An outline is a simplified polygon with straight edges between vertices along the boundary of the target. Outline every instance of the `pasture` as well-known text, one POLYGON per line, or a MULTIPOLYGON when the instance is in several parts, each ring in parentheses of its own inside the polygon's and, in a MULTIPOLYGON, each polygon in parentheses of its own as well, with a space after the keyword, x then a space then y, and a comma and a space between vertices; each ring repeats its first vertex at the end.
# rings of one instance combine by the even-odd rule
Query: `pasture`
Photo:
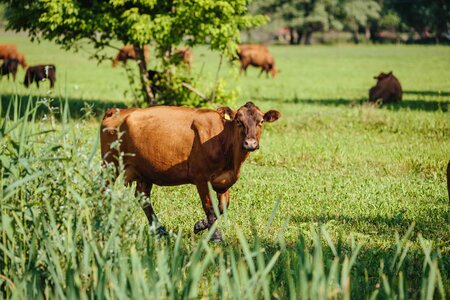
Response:
MULTIPOLYGON (((71 298, 98 296, 124 299, 137 297, 164 298, 230 297, 255 298, 327 298, 366 297, 391 298, 444 297, 449 295, 450 245, 450 209, 445 180, 445 169, 450 156, 450 48, 435 46, 356 46, 270 47, 281 73, 274 79, 256 78, 260 70, 250 69, 247 76, 239 76, 236 67, 224 61, 220 73, 238 93, 233 109, 251 100, 263 110, 274 108, 282 113, 281 120, 264 126, 260 149, 244 163, 239 180, 231 191, 231 203, 221 227, 226 241, 225 245, 209 245, 203 237, 194 235, 191 228, 204 215, 194 186, 153 187, 152 202, 160 222, 173 233, 168 239, 156 239, 146 225, 146 220, 132 189, 123 187, 119 181, 104 192, 104 183, 109 174, 101 169, 98 145, 98 127, 102 112, 106 107, 131 105, 132 99, 125 71, 122 67, 113 69, 109 60, 99 64, 89 60, 86 52, 64 52, 51 43, 30 43, 25 36, 4 34, 0 38, 0 43, 16 43, 30 65, 53 62, 57 70, 56 89, 48 93, 47 83, 26 90, 22 85, 24 70, 20 69, 16 83, 1 79, 1 199, 0 285, 6 298, 16 295, 51 296, 71 298), (378 108, 363 103, 379 71, 392 71, 401 81, 404 93, 403 102, 378 108), (38 114, 30 103, 27 117, 19 118, 30 99, 42 101, 38 114), (50 99, 57 108, 49 111, 50 99)), ((194 49, 194 71, 206 86, 213 84, 220 56, 200 46, 194 49)))

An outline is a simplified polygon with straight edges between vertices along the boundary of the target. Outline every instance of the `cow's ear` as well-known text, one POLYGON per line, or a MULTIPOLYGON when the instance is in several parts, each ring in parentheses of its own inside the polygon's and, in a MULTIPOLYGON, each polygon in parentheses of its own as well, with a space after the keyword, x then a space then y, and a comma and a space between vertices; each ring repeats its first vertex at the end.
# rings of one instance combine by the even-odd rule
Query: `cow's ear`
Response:
POLYGON ((230 108, 225 106, 217 108, 217 112, 222 116, 222 118, 229 121, 234 119, 236 113, 230 108))
POLYGON ((263 117, 264 121, 269 122, 273 122, 277 120, 281 117, 281 115, 278 111, 274 110, 269 110, 271 111, 266 112, 263 117))

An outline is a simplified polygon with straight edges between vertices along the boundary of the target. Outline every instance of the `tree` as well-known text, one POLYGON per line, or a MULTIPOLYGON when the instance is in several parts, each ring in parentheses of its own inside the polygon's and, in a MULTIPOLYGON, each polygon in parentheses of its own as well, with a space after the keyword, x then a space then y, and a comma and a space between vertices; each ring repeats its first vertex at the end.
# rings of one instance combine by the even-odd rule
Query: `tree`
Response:
POLYGON ((339 0, 269 0, 261 3, 260 6, 261 12, 270 14, 272 18, 281 19, 290 32, 290 44, 300 44, 302 41, 306 44, 310 44, 312 35, 314 32, 330 30, 330 28, 341 29, 343 24, 338 20, 339 10, 339 0))
POLYGON ((446 39, 445 34, 447 36, 450 25, 450 3, 446 0, 386 0, 385 5, 386 9, 395 11, 400 17, 403 23, 412 28, 419 34, 423 40, 429 39, 431 35, 430 32, 434 32, 437 43, 441 40, 446 39))
POLYGON ((45 39, 53 41, 67 49, 79 49, 86 40, 99 51, 111 45, 116 41, 134 45, 137 53, 139 70, 143 96, 148 103, 152 105, 156 103, 148 83, 147 68, 143 53, 143 46, 150 43, 154 45, 157 57, 161 60, 165 73, 169 70, 174 62, 170 58, 175 48, 180 44, 184 43, 191 47, 198 44, 208 43, 211 49, 219 51, 227 55, 234 54, 241 30, 262 24, 266 19, 261 16, 252 16, 248 14, 247 9, 248 0, 111 0, 43 0, 39 1, 31 0, 0 0, 7 5, 7 11, 8 29, 19 31, 26 30, 32 39, 45 39))
POLYGON ((367 36, 370 37, 370 33, 369 27, 370 21, 378 20, 380 17, 381 6, 375 1, 367 0, 343 0, 342 5, 343 7, 345 28, 350 31, 353 35, 353 39, 355 43, 359 43, 359 29, 364 28, 367 36))

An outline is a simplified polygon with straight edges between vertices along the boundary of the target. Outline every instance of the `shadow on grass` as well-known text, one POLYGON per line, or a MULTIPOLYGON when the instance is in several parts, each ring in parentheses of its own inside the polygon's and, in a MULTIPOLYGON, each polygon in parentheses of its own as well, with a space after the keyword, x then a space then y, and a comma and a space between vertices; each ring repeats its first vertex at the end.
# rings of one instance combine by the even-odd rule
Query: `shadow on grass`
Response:
MULTIPOLYGON (((432 101, 420 100, 406 100, 396 103, 391 103, 383 105, 382 107, 387 109, 396 111, 406 109, 412 110, 431 111, 442 111, 447 112, 449 109, 450 101, 432 101)), ((348 106, 350 107, 366 105, 370 105, 369 101, 361 100, 352 100, 340 98, 332 99, 302 99, 295 98, 291 99, 286 99, 281 101, 285 103, 305 104, 310 105, 333 106, 348 106)), ((261 98, 256 100, 269 101, 278 101, 278 98, 261 98)))
MULTIPOLYGON (((126 102, 120 102, 89 99, 89 100, 73 98, 67 98, 71 118, 80 118, 89 113, 91 115, 98 118, 103 116, 105 110, 112 107, 123 108, 127 107, 126 102)), ((41 95, 32 95, 28 96, 22 95, 4 94, 6 95, 0 95, 1 117, 5 116, 9 105, 11 104, 10 116, 12 116, 14 112, 12 110, 13 102, 18 101, 18 110, 19 116, 22 116, 25 112, 27 105, 31 102, 31 107, 35 106, 37 102, 41 101, 45 97, 41 95)), ((52 108, 64 107, 66 99, 64 97, 51 100, 50 104, 52 108)), ((37 116, 39 117, 49 113, 49 107, 45 105, 39 105, 37 112, 37 116)), ((54 114, 58 117, 58 113, 54 114)))
POLYGON ((450 92, 446 91, 426 91, 408 90, 404 90, 403 93, 406 94, 416 95, 427 96, 450 96, 450 92))

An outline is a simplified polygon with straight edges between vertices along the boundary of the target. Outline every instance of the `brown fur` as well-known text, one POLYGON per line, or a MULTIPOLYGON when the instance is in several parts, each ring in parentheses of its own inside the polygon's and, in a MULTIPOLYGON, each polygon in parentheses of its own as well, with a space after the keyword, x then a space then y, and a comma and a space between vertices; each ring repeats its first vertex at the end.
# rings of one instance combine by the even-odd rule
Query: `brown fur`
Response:
MULTIPOLYGON (((117 166, 117 149, 111 149, 111 145, 117 138, 117 129, 122 132, 120 152, 135 154, 124 156, 125 174, 126 185, 137 181, 137 190, 149 196, 153 184, 164 186, 187 184, 196 185, 207 218, 197 222, 194 228, 195 233, 210 227, 216 220, 208 187, 209 181, 219 200, 219 208, 229 203, 229 190, 238 179, 241 166, 251 151, 258 149, 261 133, 262 121, 273 122, 280 118, 280 113, 272 110, 264 113, 250 102, 235 111, 225 107, 217 110, 162 106, 140 109, 111 109, 107 111, 102 122, 101 141, 101 153, 105 164, 112 163, 117 166)), ((154 212, 150 203, 144 210, 150 223, 153 221, 154 212)), ((220 239, 220 233, 214 232, 214 238, 220 239)))
POLYGON ((245 73, 249 65, 261 68, 260 76, 265 70, 267 77, 270 71, 273 79, 276 75, 277 71, 275 64, 275 60, 269 51, 266 46, 254 44, 243 44, 239 46, 238 55, 241 65, 241 74, 243 70, 245 73))
POLYGON ((39 82, 48 79, 50 82, 50 88, 53 88, 56 80, 56 69, 54 65, 50 64, 46 65, 42 65, 30 66, 26 71, 24 82, 24 85, 28 88, 31 83, 36 82, 37 87, 39 88, 39 82))
POLYGON ((381 72, 378 76, 373 77, 378 80, 376 86, 372 87, 369 91, 369 101, 374 102, 380 99, 385 103, 400 101, 402 100, 402 88, 400 83, 398 79, 390 72, 386 74, 381 72))
POLYGON ((17 48, 15 44, 0 44, 0 59, 6 60, 9 59, 14 59, 18 60, 18 61, 25 70, 28 66, 27 62, 26 64, 25 56, 17 50, 17 48))
MULTIPOLYGON (((122 62, 125 64, 128 59, 131 59, 136 60, 137 56, 134 46, 130 45, 126 45, 119 50, 119 52, 114 59, 113 62, 112 66, 115 67, 120 63, 118 62, 122 62)), ((144 46, 144 55, 146 63, 148 63, 150 56, 150 50, 148 46, 144 46)))
POLYGON ((9 74, 12 74, 14 82, 16 79, 16 75, 18 68, 19 61, 16 59, 6 59, 2 64, 0 67, 0 76, 8 75, 7 76, 9 80, 9 74))

